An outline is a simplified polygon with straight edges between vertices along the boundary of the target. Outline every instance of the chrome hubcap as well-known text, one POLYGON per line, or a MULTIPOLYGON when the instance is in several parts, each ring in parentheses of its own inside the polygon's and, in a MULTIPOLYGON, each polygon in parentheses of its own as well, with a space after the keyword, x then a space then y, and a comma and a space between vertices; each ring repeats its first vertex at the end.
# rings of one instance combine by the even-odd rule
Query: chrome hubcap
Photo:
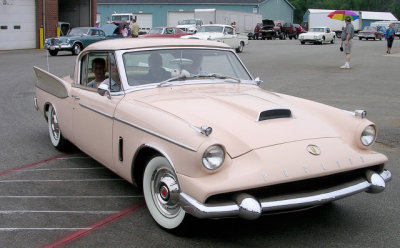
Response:
POLYGON ((52 109, 50 121, 52 135, 55 140, 57 140, 59 139, 60 131, 57 118, 56 113, 54 109, 52 109))
POLYGON ((156 171, 152 179, 152 184, 151 186, 153 199, 157 208, 163 215, 169 218, 172 218, 178 215, 180 210, 179 204, 178 206, 180 189, 176 179, 173 173, 166 169, 163 168, 156 171))

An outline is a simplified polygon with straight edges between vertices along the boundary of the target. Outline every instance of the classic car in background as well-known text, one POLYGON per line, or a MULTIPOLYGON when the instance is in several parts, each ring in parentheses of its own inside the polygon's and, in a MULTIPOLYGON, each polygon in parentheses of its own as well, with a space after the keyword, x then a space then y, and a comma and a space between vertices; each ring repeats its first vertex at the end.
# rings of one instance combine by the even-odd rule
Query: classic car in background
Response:
POLYGON ((184 32, 187 33, 192 34, 196 33, 199 27, 203 25, 203 21, 199 19, 187 19, 185 20, 181 20, 176 27, 180 29, 184 32))
POLYGON ((323 44, 327 42, 329 42, 332 44, 336 43, 335 42, 335 32, 333 32, 327 27, 313 27, 315 28, 310 28, 308 32, 300 34, 298 38, 301 44, 305 44, 307 42, 317 44, 323 44))
POLYGON ((81 51, 83 49, 92 43, 108 39, 118 38, 122 37, 119 29, 117 25, 111 24, 105 24, 101 28, 89 27, 80 27, 72 28, 67 35, 58 37, 50 38, 45 39, 44 48, 49 51, 50 55, 55 56, 57 55, 59 51, 71 51, 75 55, 79 54, 81 51))
POLYGON ((289 23, 284 23, 282 27, 282 29, 285 35, 286 38, 287 36, 290 40, 294 38, 295 39, 297 39, 299 35, 299 33, 297 29, 294 25, 295 24, 289 23))
POLYGON ((120 176, 142 189, 147 206, 154 220, 163 228, 172 229, 182 227, 188 214, 200 218, 213 218, 236 217, 252 220, 264 213, 286 212, 317 206, 361 192, 376 193, 382 192, 391 177, 391 172, 385 169, 386 156, 371 149, 377 134, 376 125, 365 118, 366 111, 346 111, 303 99, 264 90, 258 86, 261 81, 252 77, 237 55, 228 45, 218 42, 190 39, 120 39, 94 43, 81 52, 77 58, 73 77, 60 78, 42 69, 34 67, 37 78, 35 105, 48 123, 48 130, 52 145, 61 151, 70 142, 120 176), (93 76, 93 64, 101 60, 107 63, 106 78, 97 89, 89 86, 93 76))
POLYGON ((153 28, 149 30, 148 34, 139 35, 139 38, 158 38, 156 37, 163 38, 180 38, 181 36, 190 35, 189 33, 186 33, 181 30, 181 29, 173 27, 153 27, 153 28))
POLYGON ((376 28, 378 27, 367 26, 363 28, 363 30, 358 32, 359 41, 360 40, 364 39, 367 40, 371 39, 375 40, 377 39, 382 40, 383 36, 384 38, 384 33, 376 28))
POLYGON ((237 34, 232 26, 227 25, 213 24, 205 25, 198 28, 196 34, 181 37, 181 38, 190 39, 213 40, 224 43, 228 44, 230 47, 235 49, 239 53, 243 51, 244 46, 249 44, 248 37, 245 35, 237 34))
POLYGON ((256 40, 261 39, 261 31, 263 24, 261 23, 257 23, 254 29, 253 33, 248 33, 248 38, 249 40, 253 39, 256 40))
POLYGON ((260 32, 261 32, 261 39, 265 40, 266 39, 270 40, 273 39, 279 38, 280 39, 286 39, 286 36, 284 30, 283 32, 283 28, 284 22, 279 20, 273 21, 274 20, 265 19, 263 20, 262 21, 262 25, 263 25, 260 32))

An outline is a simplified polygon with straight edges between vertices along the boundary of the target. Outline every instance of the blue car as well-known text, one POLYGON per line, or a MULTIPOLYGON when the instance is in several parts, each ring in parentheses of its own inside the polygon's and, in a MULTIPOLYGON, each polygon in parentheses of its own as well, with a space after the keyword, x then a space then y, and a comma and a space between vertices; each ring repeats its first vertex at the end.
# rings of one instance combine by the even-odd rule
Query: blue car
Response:
POLYGON ((79 54, 83 49, 89 45, 98 41, 107 40, 105 39, 121 38, 122 36, 119 29, 117 25, 111 24, 105 24, 101 28, 89 27, 80 27, 72 28, 66 36, 62 36, 53 38, 49 38, 45 40, 44 48, 49 51, 50 55, 55 56, 57 55, 59 51, 71 51, 75 55, 79 54))

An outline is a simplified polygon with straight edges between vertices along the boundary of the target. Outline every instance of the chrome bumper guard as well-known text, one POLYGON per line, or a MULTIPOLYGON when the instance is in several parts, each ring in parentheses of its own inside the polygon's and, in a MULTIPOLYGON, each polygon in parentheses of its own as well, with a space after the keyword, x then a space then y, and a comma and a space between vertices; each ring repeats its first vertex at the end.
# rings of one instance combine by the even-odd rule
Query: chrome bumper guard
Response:
POLYGON ((250 220, 259 218, 262 213, 281 211, 287 211, 321 205, 326 203, 356 194, 361 192, 378 193, 384 191, 387 182, 391 180, 392 176, 391 171, 385 170, 379 174, 368 169, 365 174, 365 179, 360 179, 332 188, 305 194, 287 195, 276 197, 261 199, 256 199, 251 195, 243 193, 239 194, 235 197, 235 201, 218 204, 203 204, 194 199, 190 196, 184 193, 180 193, 180 205, 186 212, 198 218, 214 218, 237 217, 250 220))

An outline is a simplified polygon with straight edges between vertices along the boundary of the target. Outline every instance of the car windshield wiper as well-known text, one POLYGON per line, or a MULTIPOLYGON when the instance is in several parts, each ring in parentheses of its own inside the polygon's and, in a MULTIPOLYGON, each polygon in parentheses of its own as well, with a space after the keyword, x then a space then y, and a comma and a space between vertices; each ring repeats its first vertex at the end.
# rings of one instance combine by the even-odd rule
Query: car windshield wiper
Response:
POLYGON ((230 79, 236 81, 237 83, 241 83, 241 79, 234 77, 220 74, 214 73, 210 73, 212 74, 200 75, 198 76, 201 77, 211 77, 219 79, 230 79))
POLYGON ((173 77, 158 83, 158 87, 167 86, 165 85, 170 85, 169 83, 173 81, 179 81, 188 79, 193 78, 195 78, 190 76, 189 77, 185 75, 179 75, 174 77, 173 77))
POLYGON ((201 74, 193 76, 189 76, 182 74, 168 79, 159 83, 158 82, 158 87, 162 87, 167 85, 171 85, 169 83, 173 81, 178 81, 190 79, 199 78, 208 78, 210 77, 220 79, 229 79, 233 80, 238 83, 241 83, 241 80, 238 78, 233 77, 225 75, 214 73, 209 74, 205 74, 199 73, 201 74))

